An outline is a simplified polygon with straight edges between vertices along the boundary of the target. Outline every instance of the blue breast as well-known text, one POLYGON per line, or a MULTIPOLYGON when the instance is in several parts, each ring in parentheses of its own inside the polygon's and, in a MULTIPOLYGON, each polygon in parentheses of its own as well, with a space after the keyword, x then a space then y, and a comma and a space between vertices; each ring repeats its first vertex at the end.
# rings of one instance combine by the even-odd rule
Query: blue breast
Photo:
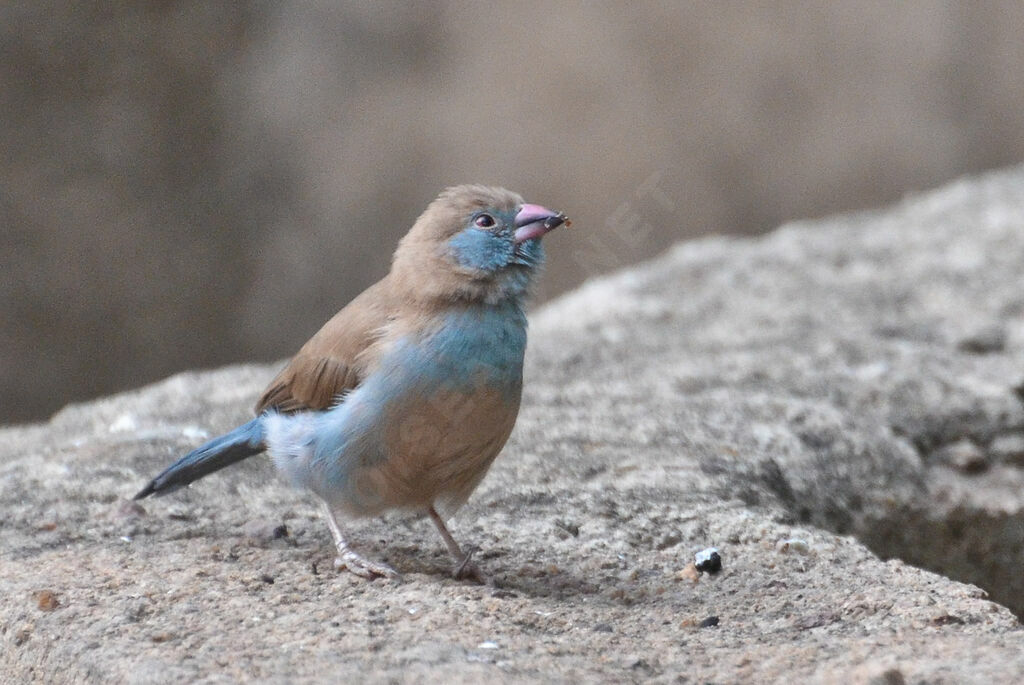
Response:
POLYGON ((313 465, 329 487, 350 486, 349 475, 353 468, 380 462, 390 457, 382 440, 388 429, 421 403, 429 403, 434 395, 455 391, 471 399, 474 394, 483 391, 502 393, 512 407, 518 406, 522 385, 523 360, 526 346, 526 319, 518 303, 506 302, 491 306, 482 305, 445 314, 440 325, 420 334, 408 335, 395 342, 369 377, 338 406, 319 415, 313 465))
POLYGON ((394 363, 409 380, 417 379, 433 386, 470 392, 481 384, 518 396, 521 386, 523 361, 526 344, 526 318, 518 304, 509 302, 491 306, 479 306, 445 315, 443 324, 420 340, 404 340, 396 349, 394 363))

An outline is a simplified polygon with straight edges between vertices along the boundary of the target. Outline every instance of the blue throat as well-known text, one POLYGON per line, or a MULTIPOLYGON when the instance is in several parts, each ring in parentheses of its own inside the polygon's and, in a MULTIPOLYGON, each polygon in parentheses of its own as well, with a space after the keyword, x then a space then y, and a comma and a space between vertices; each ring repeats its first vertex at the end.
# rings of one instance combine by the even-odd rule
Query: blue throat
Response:
POLYGON ((414 385, 426 389, 445 389, 471 393, 485 386, 499 391, 508 397, 517 399, 521 389, 523 361, 526 345, 526 317, 517 301, 507 300, 493 305, 480 304, 444 314, 440 324, 420 337, 402 339, 382 363, 396 370, 392 378, 396 390, 414 385))

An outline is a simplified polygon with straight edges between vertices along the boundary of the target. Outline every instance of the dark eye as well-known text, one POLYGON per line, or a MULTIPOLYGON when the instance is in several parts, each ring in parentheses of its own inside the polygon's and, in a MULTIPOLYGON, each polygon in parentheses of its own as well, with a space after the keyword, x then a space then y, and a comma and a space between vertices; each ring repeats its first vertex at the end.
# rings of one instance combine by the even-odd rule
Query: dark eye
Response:
POLYGON ((475 218, 474 222, 477 227, 484 228, 489 228, 495 226, 495 219, 489 214, 484 213, 479 215, 475 218))

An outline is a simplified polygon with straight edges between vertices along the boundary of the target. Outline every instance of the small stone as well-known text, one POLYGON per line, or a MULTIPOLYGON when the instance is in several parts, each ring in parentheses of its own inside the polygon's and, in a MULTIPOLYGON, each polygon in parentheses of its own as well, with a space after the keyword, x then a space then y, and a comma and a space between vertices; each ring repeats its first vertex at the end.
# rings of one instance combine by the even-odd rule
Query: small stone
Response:
POLYGON ((60 603, 55 593, 50 590, 42 590, 36 594, 37 605, 40 610, 49 612, 54 610, 60 606, 60 603))
POLYGON ((971 335, 960 340, 957 345, 959 350, 971 354, 989 354, 1004 351, 1006 343, 1006 332, 1001 326, 993 325, 982 328, 971 335))
POLYGON ((987 456, 981 448, 970 439, 965 438, 939 448, 934 454, 935 461, 956 469, 966 474, 975 474, 986 470, 989 465, 987 456))
POLYGON ((496 642, 492 641, 484 641, 477 645, 477 649, 486 649, 490 650, 499 648, 499 646, 496 642))
POLYGON ((808 542, 799 538, 780 539, 776 544, 776 551, 783 554, 791 553, 795 553, 804 555, 808 554, 810 550, 810 546, 808 542))
POLYGON ((720 621, 719 617, 714 615, 706 618, 699 622, 699 627, 702 628, 717 627, 720 621))
POLYGON ((802 617, 794 622, 795 627, 801 630, 807 630, 827 625, 835 622, 839 619, 838 615, 831 613, 819 613, 802 617))
POLYGON ((155 643, 162 643, 170 640, 174 637, 172 633, 166 632, 162 632, 150 636, 150 640, 155 643))
POLYGON ((140 503, 134 500, 121 500, 113 512, 113 518, 118 519, 127 519, 140 518, 146 516, 148 512, 140 503))
POLYGON ((267 574, 262 574, 260 578, 262 582, 271 585, 275 584, 275 579, 271 575, 267 574))
POLYGON ((1005 434, 994 438, 989 446, 989 452, 994 459, 1000 462, 1010 464, 1016 466, 1024 466, 1024 434, 1005 434))
POLYGON ((871 685, 906 685, 906 681, 905 678, 900 670, 896 668, 890 668, 870 680, 871 685))
POLYGON ((570 521, 555 520, 554 524, 556 529, 573 537, 578 537, 580 532, 579 526, 575 523, 570 521))
POLYGON ((278 521, 261 519, 248 521, 244 526, 243 531, 246 537, 256 542, 263 543, 268 543, 280 539, 288 537, 289 532, 286 526, 278 521))
POLYGON ((965 624, 964 619, 944 611, 934 615, 931 621, 934 625, 961 625, 965 624))
POLYGON ((606 623, 599 623, 594 626, 593 630, 596 632, 610 633, 615 632, 613 628, 610 624, 606 623))
POLYGON ((695 556, 695 566, 696 570, 714 575, 722 570, 722 560, 717 548, 711 547, 698 552, 695 556))
POLYGON ((132 601, 126 608, 124 615, 127 620, 133 622, 138 622, 144 619, 150 612, 148 602, 144 600, 132 601))
POLYGON ((138 431, 138 425, 135 416, 126 412, 119 415, 108 427, 108 431, 112 433, 128 433, 138 431))
POLYGON ((675 575, 678 580, 687 580, 693 583, 698 583, 700 578, 701 573, 698 570, 695 564, 691 562, 688 564, 675 575))
POLYGON ((678 545, 683 539, 682 535, 678 532, 669 532, 662 536, 656 545, 656 550, 661 551, 678 545))
POLYGON ((653 670, 651 666, 646 660, 642 659, 638 659, 634 660, 631 660, 630 668, 633 670, 639 670, 646 671, 653 670))

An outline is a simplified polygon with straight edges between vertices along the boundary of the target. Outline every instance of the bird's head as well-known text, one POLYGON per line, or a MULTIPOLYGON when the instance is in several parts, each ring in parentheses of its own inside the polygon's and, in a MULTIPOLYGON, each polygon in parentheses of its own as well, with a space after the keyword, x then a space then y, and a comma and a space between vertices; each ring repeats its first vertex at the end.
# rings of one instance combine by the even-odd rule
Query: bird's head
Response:
POLYGON ((532 280, 544 260, 541 236, 567 221, 564 215, 537 205, 526 204, 519 195, 505 189, 478 185, 463 185, 446 189, 424 212, 401 242, 395 254, 392 273, 403 289, 413 289, 408 293, 432 299, 497 301, 527 296, 532 280))

